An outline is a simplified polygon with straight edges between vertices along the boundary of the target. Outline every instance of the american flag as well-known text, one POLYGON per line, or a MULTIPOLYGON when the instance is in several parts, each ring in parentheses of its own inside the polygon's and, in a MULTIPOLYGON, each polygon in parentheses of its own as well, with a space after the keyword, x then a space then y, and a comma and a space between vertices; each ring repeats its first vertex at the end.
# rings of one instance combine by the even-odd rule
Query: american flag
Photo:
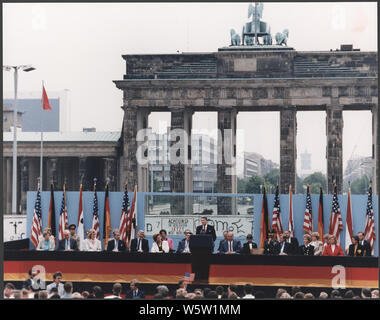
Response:
POLYGON ((292 187, 290 184, 289 189, 289 216, 288 229, 290 233, 291 237, 294 237, 294 228, 293 213, 293 209, 292 204, 293 206, 292 197, 292 187))
POLYGON ((336 236, 337 240, 337 244, 340 244, 340 233, 342 229, 343 231, 343 225, 342 221, 341 212, 339 205, 337 193, 337 187, 335 184, 334 191, 334 192, 332 204, 332 210, 330 219, 329 234, 334 235, 336 236))
POLYGON ((310 188, 311 187, 307 186, 306 205, 304 220, 303 228, 306 234, 311 234, 313 229, 312 214, 312 206, 310 192, 310 188))
POLYGON ((277 234, 277 238, 279 241, 280 237, 280 234, 284 232, 283 231, 280 213, 280 208, 279 191, 279 187, 277 184, 276 189, 276 191, 274 200, 274 204, 272 220, 272 230, 275 230, 277 234))
POLYGON ((31 233, 31 240, 35 247, 37 247, 38 246, 39 238, 42 233, 42 224, 41 205, 40 186, 38 185, 37 195, 35 205, 33 217, 31 233))
POLYGON ((185 273, 184 280, 188 282, 193 282, 195 277, 195 273, 185 273))
POLYGON ((369 242, 371 246, 371 253, 373 256, 374 252, 374 242, 376 239, 375 228, 374 219, 374 215, 372 203, 372 187, 370 186, 368 190, 368 198, 366 214, 365 233, 364 231, 365 239, 365 240, 369 241, 369 242))
POLYGON ((99 227, 99 219, 98 202, 96 190, 96 181, 94 184, 94 192, 93 209, 92 228, 94 231, 95 229, 96 238, 98 239, 100 238, 99 227))
POLYGON ((127 224, 129 212, 129 199, 128 195, 127 184, 125 184, 125 189, 123 199, 122 210, 121 214, 119 230, 121 239, 125 242, 126 242, 127 238, 127 224))
POLYGON ((63 195, 62 199, 60 212, 59 229, 59 240, 62 240, 64 237, 63 233, 66 228, 67 230, 68 224, 68 220, 67 213, 66 202, 65 183, 63 186, 63 195))

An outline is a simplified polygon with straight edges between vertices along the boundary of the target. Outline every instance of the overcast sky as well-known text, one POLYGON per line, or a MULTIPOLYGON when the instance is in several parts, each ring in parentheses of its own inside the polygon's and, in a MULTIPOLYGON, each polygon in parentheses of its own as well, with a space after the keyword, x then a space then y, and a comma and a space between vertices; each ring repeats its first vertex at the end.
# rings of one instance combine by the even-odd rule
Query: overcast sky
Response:
MULTIPOLYGON (((247 15, 248 3, 174 3, 140 4, 136 3, 88 4, 20 4, 3 4, 3 64, 33 64, 38 70, 20 75, 19 90, 23 92, 40 91, 42 79, 48 92, 69 89, 71 105, 71 130, 80 131, 84 127, 96 127, 98 131, 120 131, 122 122, 122 92, 116 88, 112 81, 122 79, 126 69, 121 54, 191 52, 214 52, 230 43, 229 31, 232 27, 240 33, 243 24, 248 21, 247 15)), ((271 24, 272 35, 288 27, 289 31, 288 45, 300 51, 327 51, 338 48, 342 44, 352 44, 363 51, 377 51, 377 3, 356 3, 264 3, 263 20, 271 24)), ((238 118, 238 127, 243 130, 244 139, 238 140, 238 153, 243 150, 261 153, 267 158, 279 162, 279 113, 239 113, 238 118)), ((312 154, 312 169, 326 172, 325 153, 326 140, 325 133, 325 114, 321 112, 312 113, 302 112, 297 115, 298 125, 297 148, 299 153, 306 150, 312 154)), ((344 163, 353 155, 371 156, 371 112, 344 112, 344 163)), ((216 128, 216 113, 195 113, 194 129, 216 128)), ((4 71, 3 88, 5 96, 13 90, 13 75, 4 71)), ((154 130, 159 130, 159 118, 171 122, 168 114, 151 114, 150 123, 154 130)))

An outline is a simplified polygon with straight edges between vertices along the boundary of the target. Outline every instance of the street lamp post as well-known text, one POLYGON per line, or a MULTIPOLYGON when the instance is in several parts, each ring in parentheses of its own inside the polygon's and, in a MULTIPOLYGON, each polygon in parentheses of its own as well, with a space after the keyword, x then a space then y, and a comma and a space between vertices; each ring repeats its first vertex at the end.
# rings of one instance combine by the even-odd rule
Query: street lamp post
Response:
POLYGON ((13 139, 13 148, 12 183, 12 214, 17 214, 17 156, 17 102, 18 74, 18 70, 20 69, 23 71, 27 72, 35 70, 35 68, 29 65, 10 66, 6 65, 7 66, 3 66, 3 70, 8 71, 14 70, 14 100, 13 109, 14 113, 13 120, 13 132, 14 130, 13 139))

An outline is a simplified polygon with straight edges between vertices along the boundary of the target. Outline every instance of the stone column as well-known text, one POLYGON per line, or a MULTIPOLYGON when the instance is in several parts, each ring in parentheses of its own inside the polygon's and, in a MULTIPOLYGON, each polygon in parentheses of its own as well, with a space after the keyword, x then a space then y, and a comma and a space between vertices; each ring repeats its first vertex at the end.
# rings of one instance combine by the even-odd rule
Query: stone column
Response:
MULTIPOLYGON (((137 191, 142 192, 146 192, 150 191, 149 188, 149 163, 140 163, 137 159, 137 191)), ((137 125, 137 132, 144 129, 148 129, 148 119, 150 111, 146 109, 138 109, 137 112, 136 127, 137 125)), ((144 158, 149 155, 149 151, 142 147, 143 144, 148 143, 149 136, 144 136, 145 141, 137 141, 137 153, 140 147, 141 152, 141 157, 144 158)), ((134 188, 134 185, 130 187, 134 188)), ((136 141, 136 135, 135 138, 136 141)))
POLYGON ((86 160, 88 160, 84 157, 79 157, 79 170, 78 174, 79 182, 79 186, 82 182, 82 186, 83 190, 87 190, 87 188, 90 192, 91 188, 88 189, 86 175, 86 160))
POLYGON ((373 169, 372 182, 373 192, 374 194, 378 194, 378 184, 379 162, 378 164, 379 156, 379 150, 378 129, 378 105, 376 104, 372 109, 372 147, 373 169))
POLYGON ((12 158, 8 157, 6 160, 7 167, 6 176, 7 184, 6 195, 6 214, 11 214, 12 212, 12 158))
MULTIPOLYGON (((218 145, 217 149, 218 151, 217 174, 217 193, 237 193, 236 164, 236 118, 237 114, 236 110, 222 110, 218 112, 218 145)), ((232 197, 217 197, 217 205, 218 215, 230 215, 236 213, 236 199, 232 197)))
POLYGON ((297 158, 296 141, 297 128, 296 117, 296 111, 295 107, 289 106, 285 106, 280 112, 280 193, 284 194, 288 194, 289 190, 289 186, 291 185, 294 193, 296 189, 296 156, 297 158))
POLYGON ((58 158, 48 158, 47 161, 47 177, 45 187, 46 190, 50 190, 50 186, 53 181, 54 187, 55 188, 57 188, 57 182, 58 184, 57 175, 57 166, 58 158))
POLYGON ((334 189, 334 184, 337 183, 337 189, 338 193, 343 193, 343 168, 342 149, 343 127, 343 110, 342 106, 336 103, 332 105, 327 106, 326 115, 327 115, 326 120, 327 150, 326 149, 327 167, 327 187, 328 193, 333 193, 334 189))
POLYGON ((20 195, 21 203, 20 201, 21 207, 21 214, 26 214, 26 202, 27 196, 26 192, 28 191, 29 179, 29 163, 28 159, 24 158, 21 158, 20 165, 21 176, 20 179, 21 180, 20 189, 21 190, 20 195))
MULTIPOLYGON (((170 183, 172 192, 185 193, 189 193, 193 191, 191 155, 191 139, 192 117, 193 112, 180 107, 178 108, 171 108, 171 130, 169 140, 170 138, 170 183)), ((192 210, 191 199, 187 197, 183 198, 176 195, 171 203, 171 214, 191 214, 192 210)))
POLYGON ((103 158, 104 164, 104 181, 107 182, 107 178, 109 178, 110 179, 109 184, 109 191, 115 191, 116 189, 116 163, 115 159, 111 158, 103 158))

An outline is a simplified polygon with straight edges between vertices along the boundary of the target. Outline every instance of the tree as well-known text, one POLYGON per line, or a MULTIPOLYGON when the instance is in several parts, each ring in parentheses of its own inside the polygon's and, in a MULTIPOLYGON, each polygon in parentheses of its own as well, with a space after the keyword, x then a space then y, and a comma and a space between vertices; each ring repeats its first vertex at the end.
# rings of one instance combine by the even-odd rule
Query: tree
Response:
POLYGON ((246 180, 238 178, 237 179, 237 193, 245 193, 246 184, 246 180))
POLYGON ((326 183, 327 185, 326 179, 326 175, 320 172, 315 172, 303 179, 303 183, 306 187, 306 185, 310 185, 310 193, 314 193, 318 194, 319 192, 319 187, 322 185, 323 190, 326 190, 326 183))
POLYGON ((369 178, 366 176, 362 176, 361 178, 357 179, 351 183, 351 193, 354 194, 366 194, 368 190, 368 185, 369 187, 370 182, 369 178))
POLYGON ((245 193, 252 193, 252 194, 256 193, 261 193, 260 186, 264 187, 265 182, 264 178, 261 177, 256 175, 253 175, 247 182, 245 188, 245 193))
POLYGON ((296 176, 296 187, 294 191, 293 192, 297 194, 304 193, 304 182, 297 174, 296 176))
POLYGON ((265 181, 268 185, 270 184, 274 186, 275 186, 279 183, 280 171, 279 169, 273 169, 265 175, 264 176, 265 181))

